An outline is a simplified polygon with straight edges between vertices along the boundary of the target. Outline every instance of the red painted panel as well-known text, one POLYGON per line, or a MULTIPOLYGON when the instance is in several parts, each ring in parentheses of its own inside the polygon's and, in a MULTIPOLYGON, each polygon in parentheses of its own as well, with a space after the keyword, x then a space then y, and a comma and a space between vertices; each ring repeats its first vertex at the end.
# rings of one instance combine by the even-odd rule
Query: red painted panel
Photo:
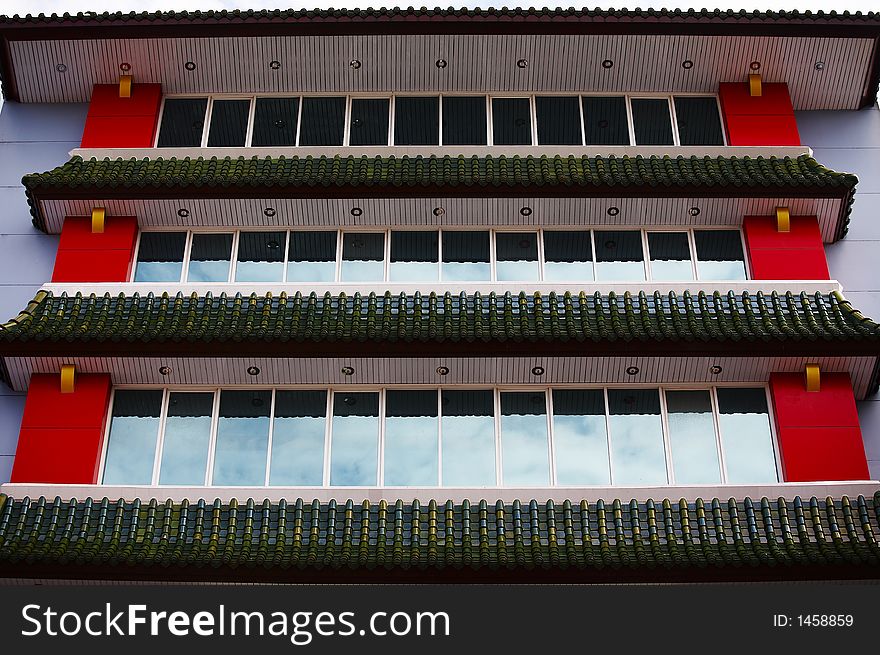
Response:
POLYGON ((820 391, 807 393, 803 373, 775 373, 770 376, 770 388, 784 473, 786 481, 813 481, 864 480, 869 478, 868 468, 850 378, 847 373, 822 373, 820 391))
POLYGON ((102 445, 103 429, 22 428, 11 474, 11 482, 26 483, 90 484, 96 483, 102 445))
POLYGON ((745 79, 741 82, 721 83, 719 89, 719 98, 726 113, 742 115, 747 114, 794 114, 787 83, 762 83, 762 96, 751 97, 748 83, 745 79))
POLYGON ((59 244, 59 250, 133 250, 136 240, 138 228, 136 217, 108 216, 105 220, 104 233, 91 233, 91 217, 65 217, 62 229, 59 244))
POLYGON ((131 89, 131 96, 127 98, 119 98, 119 84, 107 85, 94 85, 88 114, 88 118, 104 116, 114 117, 127 116, 157 116, 162 97, 161 84, 150 84, 134 83, 131 89))
POLYGON ((820 229, 817 218, 813 216, 804 216, 790 217, 790 232, 782 233, 777 230, 777 222, 775 216, 746 216, 743 220, 743 227, 746 239, 750 248, 810 248, 823 247, 823 243, 820 229))
POLYGON ((869 480, 870 476, 860 429, 856 427, 785 427, 778 431, 780 451, 782 455, 785 481, 792 482, 869 480))
POLYGON ((32 428, 102 428, 106 417, 111 387, 109 374, 76 374, 74 393, 62 394, 60 390, 60 376, 55 374, 33 374, 29 384, 21 427, 32 428))
POLYGON ((848 373, 821 373, 820 378, 820 392, 805 392, 805 375, 801 373, 773 373, 770 377, 770 386, 775 408, 775 416, 778 425, 782 427, 859 427, 859 421, 850 377, 848 373))
POLYGON ((725 121, 727 128, 729 146, 759 146, 763 145, 780 146, 797 146, 801 143, 794 115, 747 115, 725 114, 725 121))
POLYGON ((758 280, 830 280, 830 275, 824 249, 786 249, 765 249, 749 250, 749 255, 752 278, 758 280))
POLYGON ((82 148, 136 148, 153 146, 157 116, 125 116, 119 117, 97 116, 87 118, 81 144, 82 148))
POLYGON ((132 250, 58 250, 52 277, 53 282, 125 282, 129 280, 132 264, 132 250))

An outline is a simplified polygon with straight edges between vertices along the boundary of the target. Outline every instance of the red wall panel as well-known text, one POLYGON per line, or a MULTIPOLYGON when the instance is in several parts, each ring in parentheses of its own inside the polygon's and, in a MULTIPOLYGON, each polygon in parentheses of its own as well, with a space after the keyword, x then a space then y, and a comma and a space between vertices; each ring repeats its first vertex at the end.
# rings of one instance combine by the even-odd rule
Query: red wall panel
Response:
POLYGON ((850 378, 847 373, 822 373, 820 391, 806 392, 804 373, 773 373, 769 379, 785 481, 825 481, 866 480, 870 477, 850 378))
POLYGON ((760 217, 750 216, 744 218, 743 227, 753 279, 794 280, 829 280, 830 274, 818 222, 815 217, 794 217, 790 219, 790 232, 778 232, 776 217, 760 217))
POLYGON ((36 374, 31 377, 11 478, 12 482, 37 483, 91 484, 96 482, 111 389, 110 375, 92 374, 76 375, 74 393, 62 394, 60 390, 60 376, 52 374, 36 374))
POLYGON ((128 280, 132 264, 138 228, 136 217, 106 217, 103 233, 91 233, 91 219, 83 217, 67 217, 64 221, 52 278, 52 282, 122 282, 128 280))
POLYGON ((765 145, 792 146, 801 144, 792 105, 786 83, 763 83, 761 96, 751 96, 748 83, 744 82, 722 83, 719 90, 719 96, 728 136, 728 144, 734 146, 756 146, 765 145))
POLYGON ((114 148, 137 147, 152 147, 156 131, 162 96, 160 84, 133 84, 130 98, 119 98, 118 85, 98 85, 94 86, 81 144, 81 147, 99 147, 114 148))

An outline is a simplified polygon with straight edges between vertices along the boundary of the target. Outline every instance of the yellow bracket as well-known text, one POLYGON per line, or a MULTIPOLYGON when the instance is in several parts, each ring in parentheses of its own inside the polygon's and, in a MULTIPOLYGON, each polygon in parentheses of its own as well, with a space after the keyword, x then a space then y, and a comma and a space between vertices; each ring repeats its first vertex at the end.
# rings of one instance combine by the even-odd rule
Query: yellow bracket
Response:
POLYGON ((121 75, 119 83, 119 98, 131 98, 132 79, 132 75, 121 75))
POLYGON ((762 83, 761 74, 753 73, 748 75, 749 88, 751 97, 758 97, 762 95, 762 83))
POLYGON ((60 375, 60 390, 62 394, 74 393, 75 381, 75 365, 62 365, 60 375))
POLYGON ((788 207, 776 207, 777 231, 781 233, 786 233, 790 232, 790 212, 788 207))
POLYGON ((105 208, 101 207, 97 207, 92 209, 91 222, 91 232, 96 234, 103 233, 105 228, 105 208))
POLYGON ((809 392, 816 392, 820 391, 820 369, 818 364, 807 364, 805 369, 806 377, 806 390, 809 392))

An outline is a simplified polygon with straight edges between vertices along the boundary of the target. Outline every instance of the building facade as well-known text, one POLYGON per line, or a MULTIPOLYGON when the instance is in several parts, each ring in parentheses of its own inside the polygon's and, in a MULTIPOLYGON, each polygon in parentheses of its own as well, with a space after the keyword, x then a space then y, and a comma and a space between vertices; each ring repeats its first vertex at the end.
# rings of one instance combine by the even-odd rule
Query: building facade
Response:
POLYGON ((880 16, 841 14, 486 10, 380 10, 14 17, 0 19, 0 65, 5 103, 0 114, 0 187, 5 209, 0 238, 0 353, 0 575, 26 579, 269 581, 630 581, 870 578, 880 572, 880 324, 880 294, 873 275, 880 231, 873 216, 880 207, 880 16))

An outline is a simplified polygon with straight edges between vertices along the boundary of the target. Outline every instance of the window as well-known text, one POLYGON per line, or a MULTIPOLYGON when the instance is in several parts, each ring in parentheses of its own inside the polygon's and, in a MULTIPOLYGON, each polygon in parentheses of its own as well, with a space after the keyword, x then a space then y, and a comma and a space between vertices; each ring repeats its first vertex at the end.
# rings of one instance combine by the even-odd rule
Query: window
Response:
POLYGON ((295 97, 270 97, 256 99, 252 140, 251 145, 255 147, 286 146, 296 146, 298 120, 299 116, 299 98, 295 97))
POLYGON ((627 115, 626 97, 602 97, 584 96, 582 100, 583 106, 583 120, 586 145, 630 145, 630 139, 627 115))
POLYGON ((631 102, 632 118, 636 145, 673 145, 674 141, 669 110, 669 103, 668 99, 644 98, 633 98, 631 102))
POLYGON ((579 100, 577 96, 538 96, 535 98, 538 142, 539 145, 582 145, 581 122, 579 100))
POLYGON ((386 97, 338 96, 215 96, 199 98, 167 97, 164 101, 157 147, 252 147, 405 146, 528 146, 536 144, 561 146, 694 145, 725 145, 718 104, 716 96, 678 95, 631 96, 627 95, 528 95, 521 97, 476 95, 394 96, 389 93, 386 97))
POLYGON ((207 146, 212 147, 243 147, 246 143, 251 100, 247 99, 215 99, 211 106, 211 118, 207 146))
POLYGON ((157 147, 201 147, 208 102, 208 98, 166 98, 162 110, 162 116, 157 147))
POLYGON ((398 146, 419 145, 439 145, 439 97, 416 97, 398 96, 395 100, 395 121, 394 144, 398 146))
POLYGON ((492 113, 493 145, 532 145, 530 100, 526 98, 492 98, 492 113))
POLYGON ((422 388, 400 387, 350 390, 343 387, 336 389, 234 389, 204 390, 118 389, 114 392, 101 479, 104 484, 330 487, 337 486, 433 487, 498 487, 641 485, 759 484, 777 481, 776 451, 764 387, 673 388, 422 388))
POLYGON ((134 282, 176 282, 180 281, 187 238, 187 234, 183 232, 145 232, 140 235, 140 239, 134 277, 134 282))
POLYGON ((711 145, 724 146, 724 141, 716 97, 675 96, 674 101, 680 145, 684 146, 699 145, 711 145))
POLYGON ((231 276, 234 282, 300 282, 305 283, 368 282, 539 282, 637 282, 647 280, 681 282, 695 279, 695 269, 701 280, 747 280, 740 230, 692 230, 682 228, 670 231, 614 230, 544 230, 511 232, 506 230, 391 230, 366 232, 345 230, 243 231, 232 233, 141 232, 133 282, 168 282, 225 283, 231 276), (649 260, 646 272, 645 252, 649 260))

